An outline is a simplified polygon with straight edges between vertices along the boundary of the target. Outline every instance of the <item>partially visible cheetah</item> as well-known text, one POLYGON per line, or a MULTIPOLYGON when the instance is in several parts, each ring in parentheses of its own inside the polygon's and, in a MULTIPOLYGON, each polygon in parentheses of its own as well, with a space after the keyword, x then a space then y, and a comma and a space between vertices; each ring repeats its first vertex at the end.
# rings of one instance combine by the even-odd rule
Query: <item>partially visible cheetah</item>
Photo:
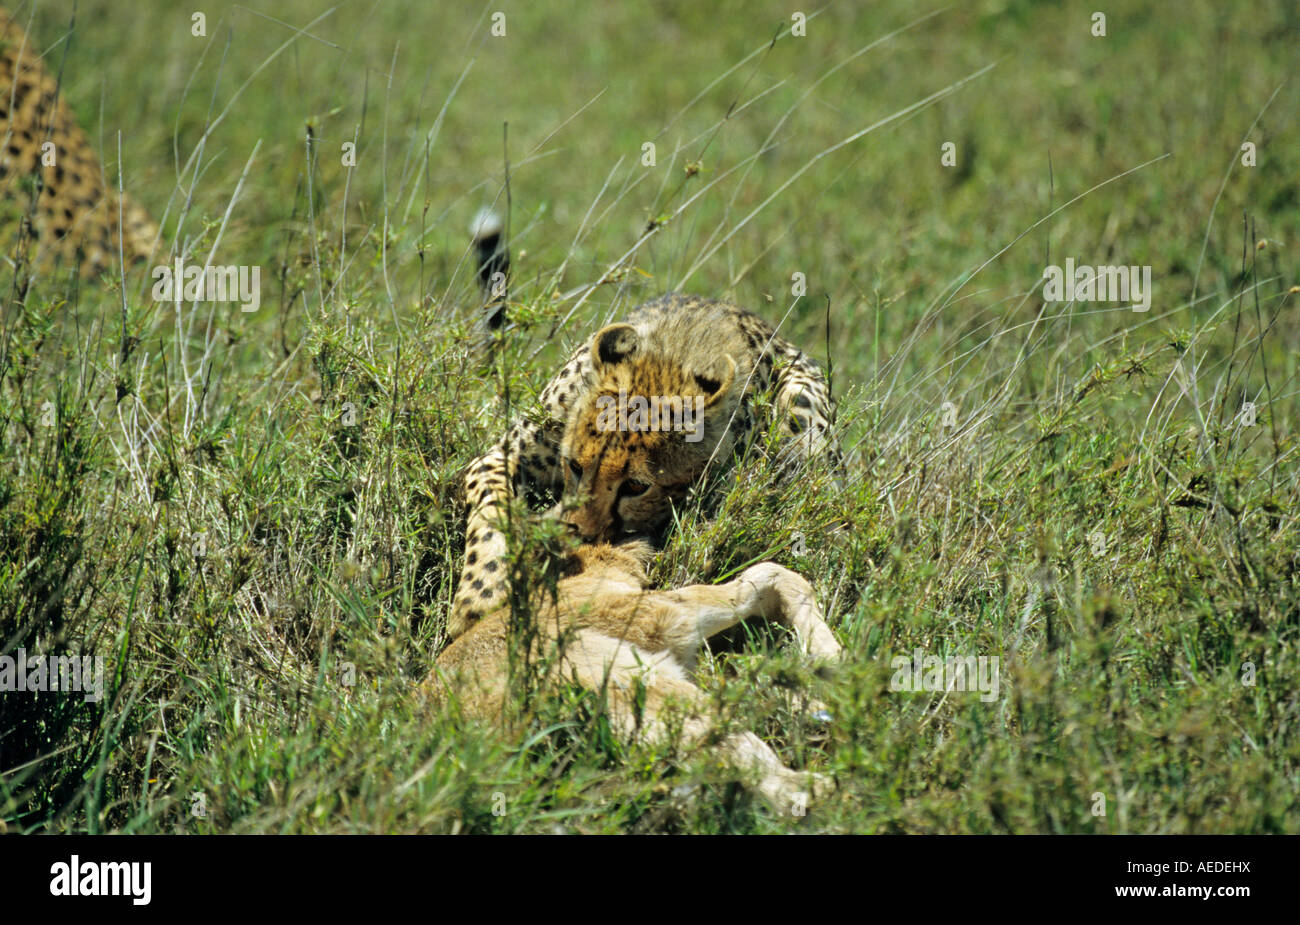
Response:
POLYGON ((99 159, 59 93, 59 84, 26 33, 4 8, 0 10, 0 196, 16 202, 22 214, 32 216, 36 246, 33 262, 47 262, 57 257, 75 262, 85 274, 96 274, 117 266, 120 252, 128 264, 147 260, 159 233, 145 211, 107 187, 99 159))
POLYGON ((465 561, 449 620, 448 635, 457 637, 505 600, 503 508, 516 494, 545 502, 562 494, 566 500, 564 517, 587 542, 616 542, 635 536, 655 537, 711 464, 727 467, 737 454, 757 446, 750 433, 766 425, 756 412, 755 397, 763 393, 772 399, 763 406, 775 415, 783 444, 775 463, 788 478, 813 459, 825 458, 837 474, 843 469, 838 442, 832 431, 834 405, 827 380, 818 364, 759 317, 727 302, 672 293, 638 307, 624 323, 607 326, 575 351, 542 393, 538 413, 521 418, 492 450, 469 465, 465 486, 469 507, 465 561), (609 425, 600 415, 622 396, 667 397, 703 411, 692 432, 609 425))
MULTIPOLYGON (((822 618, 810 584, 794 572, 770 562, 751 566, 732 582, 662 591, 645 590, 649 545, 635 541, 618 546, 599 544, 579 546, 568 561, 568 574, 560 579, 554 599, 539 608, 531 660, 550 666, 544 681, 554 684, 570 680, 591 691, 605 692, 610 723, 622 737, 650 743, 666 742, 671 731, 666 721, 674 709, 681 711, 680 743, 688 747, 703 743, 712 728, 709 698, 688 678, 703 640, 753 615, 790 626, 805 654, 826 666, 839 660, 841 648, 822 618)), ((486 616, 443 651, 421 689, 438 700, 451 699, 467 717, 500 722, 508 692, 508 663, 511 642, 509 608, 500 608, 486 616)), ((727 736, 717 747, 724 760, 739 772, 756 774, 756 790, 777 812, 792 813, 832 788, 829 780, 820 775, 793 771, 784 765, 774 751, 750 731, 727 736)))

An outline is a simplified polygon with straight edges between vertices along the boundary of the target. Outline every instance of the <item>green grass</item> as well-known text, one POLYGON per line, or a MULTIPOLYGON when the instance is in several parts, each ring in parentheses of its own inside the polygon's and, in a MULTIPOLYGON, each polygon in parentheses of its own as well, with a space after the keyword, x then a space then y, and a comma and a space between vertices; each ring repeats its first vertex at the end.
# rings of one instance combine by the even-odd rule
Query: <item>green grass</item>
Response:
POLYGON ((1288 3, 1110 5, 1106 38, 1090 36, 1091 6, 990 0, 925 14, 907 3, 829 5, 791 38, 789 5, 662 3, 655 14, 580 4, 506 4, 507 37, 489 37, 491 6, 277 3, 278 24, 227 3, 208 4, 206 39, 169 3, 147 0, 128 18, 110 4, 70 4, 40 2, 32 34, 62 69, 64 93, 116 176, 139 199, 164 225, 168 245, 205 258, 243 176, 213 262, 261 265, 263 307, 155 305, 144 275, 79 287, 48 267, 21 293, 12 258, 0 267, 0 648, 104 655, 110 688, 99 705, 60 695, 0 694, 0 820, 8 831, 128 832, 1300 832, 1300 576, 1296 446, 1300 189, 1296 72, 1300 19, 1288 3), (700 672, 724 722, 759 731, 791 765, 833 774, 840 790, 801 822, 772 816, 706 755, 616 743, 593 698, 572 691, 541 701, 522 739, 417 711, 411 695, 439 649, 462 546, 461 470, 538 391, 567 348, 639 301, 673 288, 732 298, 832 364, 851 476, 848 490, 777 486, 759 464, 745 464, 711 520, 689 513, 655 565, 661 585, 723 579, 754 560, 775 559, 812 580, 848 656, 834 679, 813 679, 779 634, 741 633, 700 672), (491 370, 470 350, 478 305, 466 228, 473 212, 490 203, 511 215, 513 323, 491 370), (1042 267, 1065 260, 1152 266, 1155 298, 1144 315, 1110 303, 1043 304, 1042 267), (891 692, 890 658, 924 652, 1001 657, 1001 697, 891 692), (819 730, 793 707, 803 689, 829 703, 836 722, 819 730), (1242 141, 1257 144, 1257 166, 1240 163, 1242 141), (1257 403, 1256 426, 1240 423, 1242 401, 1257 403), (340 163, 345 141, 357 143, 357 168, 340 163), (956 144, 957 166, 940 165, 944 142, 956 144), (643 143, 656 143, 657 166, 641 165, 643 143))

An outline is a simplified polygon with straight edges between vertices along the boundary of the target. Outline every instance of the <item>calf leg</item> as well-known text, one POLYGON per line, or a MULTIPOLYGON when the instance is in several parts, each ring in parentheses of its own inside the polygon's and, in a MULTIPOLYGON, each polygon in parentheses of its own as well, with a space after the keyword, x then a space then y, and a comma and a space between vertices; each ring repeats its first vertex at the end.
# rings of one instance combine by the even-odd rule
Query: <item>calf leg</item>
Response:
POLYGON ((834 661, 840 658, 841 648, 824 620, 810 583, 797 573, 774 563, 766 562, 747 568, 732 584, 736 589, 746 616, 755 615, 784 624, 793 630, 805 654, 819 660, 834 661))
POLYGON ((719 586, 697 585, 673 591, 647 592, 639 606, 656 605, 671 616, 666 630, 670 648, 681 663, 692 666, 698 646, 707 638, 745 619, 756 616, 783 624, 793 631, 803 652, 817 660, 837 661, 842 650, 823 618, 811 585, 797 573, 769 561, 747 568, 737 579, 719 586))
MULTIPOLYGON (((684 671, 668 652, 650 654, 630 643, 589 630, 579 631, 564 652, 564 672, 588 689, 606 692, 609 719, 615 730, 627 739, 658 744, 671 740, 669 719, 675 708, 681 715, 679 741, 689 748, 704 742, 714 727, 707 715, 712 707, 706 695, 687 679, 684 671)), ((751 731, 726 736, 717 747, 718 754, 730 767, 755 777, 754 790, 778 813, 801 815, 811 799, 822 797, 834 788, 832 781, 820 774, 797 772, 785 766, 775 752, 751 731)))

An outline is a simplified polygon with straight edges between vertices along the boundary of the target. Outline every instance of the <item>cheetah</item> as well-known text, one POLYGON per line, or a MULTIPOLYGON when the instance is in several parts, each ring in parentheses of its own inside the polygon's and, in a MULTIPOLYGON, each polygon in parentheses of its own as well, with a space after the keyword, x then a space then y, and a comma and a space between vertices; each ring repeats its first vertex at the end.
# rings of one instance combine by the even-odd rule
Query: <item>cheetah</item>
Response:
POLYGON ((87 276, 98 275, 117 266, 120 254, 131 265, 149 259, 159 232, 145 211, 128 198, 107 188, 98 156, 59 93, 59 85, 39 50, 8 12, 0 7, 0 190, 0 196, 16 203, 20 214, 30 219, 36 245, 35 264, 69 259, 87 276))
MULTIPOLYGON (((453 639, 504 600, 502 512, 519 492, 531 499, 586 495, 586 502, 564 516, 588 541, 657 533, 712 462, 726 467, 737 451, 754 447, 750 436, 760 424, 752 400, 761 393, 770 397, 785 446, 777 462, 782 472, 793 475, 799 464, 823 456, 842 469, 838 444, 831 431, 834 409, 828 383, 818 364, 755 315, 725 302, 672 293, 635 310, 624 324, 607 327, 576 351, 541 395, 540 414, 517 422, 497 446, 471 464, 465 483, 470 505, 465 558, 447 629, 453 639), (619 390, 706 402, 700 441, 687 440, 689 433, 594 432, 595 401, 619 390)), ((145 211, 107 186, 92 146, 59 94, 59 84, 19 24, 0 7, 0 88, 9 87, 8 99, 0 95, 0 195, 17 202, 36 234, 37 263, 56 258, 74 261, 88 276, 115 268, 120 254, 130 264, 143 262, 158 250, 159 232, 145 211)), ((497 332, 505 323, 505 289, 492 281, 505 278, 510 267, 502 223, 486 215, 476 220, 473 232, 485 298, 485 329, 497 332)))
POLYGON ((713 466, 721 468, 760 445, 750 437, 768 423, 756 409, 758 395, 770 399, 760 405, 777 420, 780 446, 773 464, 788 479, 816 460, 825 460, 834 478, 842 477, 843 464, 838 440, 832 430, 835 408, 828 381, 818 363, 753 313, 723 301, 671 293, 637 307, 624 322, 605 327, 578 348, 541 393, 538 412, 523 416, 489 452, 470 463, 464 481, 469 507, 464 564, 448 622, 448 635, 454 640, 506 599, 504 510, 516 496, 551 507, 585 542, 618 542, 637 535, 658 541, 674 510, 713 466), (615 422, 609 415, 613 403, 636 404, 638 399, 669 403, 675 414, 668 422, 691 426, 668 429, 638 413, 615 422))
MULTIPOLYGON (((683 717, 675 741, 689 748, 704 743, 712 731, 708 696, 689 679, 703 640, 751 616, 786 624, 793 632, 804 654, 825 671, 840 659, 841 649, 822 617, 810 584, 796 573, 770 562, 751 566, 732 581, 718 585, 696 585, 669 591, 646 590, 646 566, 652 547, 636 540, 616 546, 600 543, 578 546, 569 558, 553 599, 539 607, 531 656, 540 665, 555 650, 543 680, 553 685, 570 679, 587 690, 605 694, 609 723, 622 738, 650 744, 670 741, 669 715, 683 717)), ((454 702, 466 718, 500 723, 507 696, 510 649, 510 611, 504 606, 488 614, 444 649, 420 689, 434 703, 454 702)), ((824 797, 833 787, 824 775, 791 770, 757 735, 747 731, 726 736, 717 747, 719 756, 737 772, 754 775, 756 792, 777 812, 798 814, 810 800, 824 797)))

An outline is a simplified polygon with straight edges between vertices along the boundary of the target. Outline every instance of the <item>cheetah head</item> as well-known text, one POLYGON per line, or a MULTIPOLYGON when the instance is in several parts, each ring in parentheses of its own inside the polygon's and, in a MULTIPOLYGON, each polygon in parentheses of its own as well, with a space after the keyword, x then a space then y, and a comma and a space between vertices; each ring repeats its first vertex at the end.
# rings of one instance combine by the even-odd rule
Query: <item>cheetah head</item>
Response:
POLYGON ((561 446, 562 461, 567 470, 563 518, 587 541, 617 542, 631 535, 655 535, 667 522, 674 506, 701 477, 712 458, 725 459, 732 452, 736 438, 730 424, 742 388, 736 382, 736 363, 733 357, 716 355, 685 363, 670 358, 633 325, 616 323, 597 332, 591 341, 592 385, 572 409, 561 446))

